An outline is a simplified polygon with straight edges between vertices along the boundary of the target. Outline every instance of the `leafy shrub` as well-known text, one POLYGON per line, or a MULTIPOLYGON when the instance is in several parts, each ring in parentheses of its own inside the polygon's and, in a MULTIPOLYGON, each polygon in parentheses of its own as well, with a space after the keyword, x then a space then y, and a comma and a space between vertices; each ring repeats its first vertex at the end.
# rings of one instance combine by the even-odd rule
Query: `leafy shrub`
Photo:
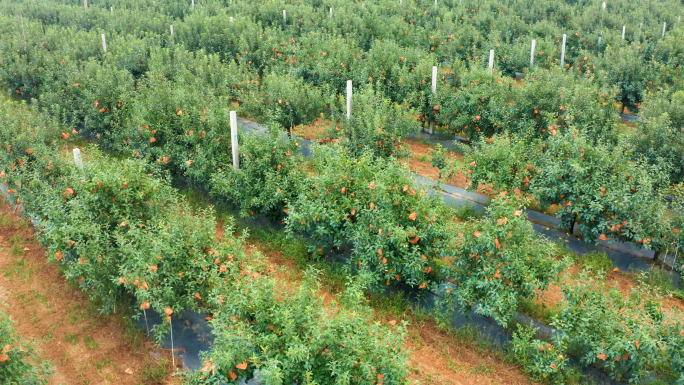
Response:
POLYGON ((555 260, 551 253, 551 244, 537 238, 531 224, 521 210, 522 202, 513 197, 507 198, 501 197, 491 203, 486 217, 470 223, 455 223, 448 231, 452 236, 448 243, 440 248, 440 274, 454 284, 440 289, 443 296, 442 302, 444 306, 454 305, 463 310, 473 309, 475 313, 490 317, 505 327, 515 314, 519 298, 530 298, 536 296, 538 290, 544 291, 550 283, 558 279, 562 264, 555 260))
POLYGON ((513 338, 511 346, 512 355, 515 361, 524 367, 526 371, 534 381, 539 381, 544 383, 563 384, 568 378, 568 360, 564 345, 565 336, 559 333, 553 334, 554 342, 553 344, 533 338, 537 330, 531 326, 525 327, 518 325, 518 330, 513 333, 513 338))
POLYGON ((330 130, 329 137, 333 139, 338 139, 354 156, 358 156, 367 151, 371 151, 377 157, 401 156, 405 153, 401 146, 401 141, 406 138, 412 133, 419 131, 419 127, 413 116, 412 109, 407 109, 394 104, 379 91, 375 91, 372 86, 367 86, 353 96, 352 103, 352 116, 350 120, 342 119, 330 130))
POLYGON ((417 186, 406 168, 394 162, 375 158, 368 152, 357 158, 352 157, 343 146, 318 146, 314 151, 313 167, 316 174, 309 177, 297 198, 290 206, 287 220, 287 231, 291 234, 298 233, 310 235, 313 249, 320 248, 329 244, 339 247, 348 240, 355 246, 347 266, 371 272, 375 284, 388 284, 394 280, 425 288, 429 279, 430 261, 439 254, 435 244, 445 236, 443 224, 446 207, 422 188, 417 186))
POLYGON ((316 120, 325 109, 331 107, 331 100, 327 97, 328 93, 326 87, 315 88, 300 78, 296 78, 288 73, 280 74, 270 73, 263 76, 257 93, 248 94, 244 107, 248 113, 254 114, 254 116, 265 118, 269 122, 276 122, 281 126, 288 129, 301 124, 309 124, 316 120))
POLYGON ((636 123, 637 133, 630 138, 630 142, 634 147, 634 153, 646 159, 650 164, 665 166, 671 183, 680 183, 684 181, 684 143, 682 139, 682 127, 684 127, 684 91, 670 92, 662 92, 651 92, 645 95, 645 101, 640 114, 640 118, 636 123))
POLYGON ((373 320, 370 308, 359 303, 365 299, 358 284, 353 284, 344 295, 342 307, 325 306, 321 297, 315 294, 320 288, 317 271, 308 269, 301 286, 290 289, 279 287, 275 280, 247 270, 247 275, 236 280, 237 290, 230 288, 218 288, 211 297, 222 303, 217 306, 212 321, 216 338, 214 352, 204 355, 205 366, 190 376, 190 383, 214 383, 218 381, 234 384, 257 377, 267 383, 290 381, 313 383, 339 382, 344 383, 400 383, 407 373, 407 355, 402 346, 406 330, 405 324, 386 327, 373 320))
POLYGON ((665 348, 663 338, 666 324, 662 323, 665 316, 662 311, 657 297, 653 300, 653 294, 635 289, 626 298, 616 287, 610 287, 584 273, 577 283, 563 286, 563 301, 561 314, 555 317, 551 325, 566 333, 568 350, 579 357, 581 362, 586 365, 596 365, 609 372, 612 378, 636 382, 643 378, 648 368, 652 368, 665 358, 662 353, 665 348))
POLYGON ((7 384, 25 384, 30 385, 47 384, 47 378, 52 375, 52 366, 46 361, 40 359, 37 353, 35 343, 22 340, 16 336, 16 331, 12 319, 4 311, 0 310, 0 347, 0 382, 7 384))
POLYGON ((240 205, 242 215, 254 215, 265 214, 274 218, 279 219, 284 216, 283 210, 300 192, 301 182, 306 178, 301 168, 303 160, 297 143, 284 138, 277 129, 271 128, 266 138, 255 135, 245 135, 241 137, 240 152, 240 170, 234 170, 231 165, 220 165, 212 174, 210 183, 212 196, 240 205))
POLYGON ((632 161, 623 146, 613 146, 604 142, 593 143, 586 132, 570 128, 563 130, 558 128, 545 140, 532 142, 529 146, 517 139, 493 138, 492 144, 484 144, 478 149, 466 150, 465 161, 462 165, 474 183, 486 183, 496 188, 509 190, 518 189, 524 193, 528 192, 545 207, 556 205, 561 207, 555 214, 561 221, 561 227, 569 229, 577 222, 585 239, 596 242, 610 238, 626 241, 635 241, 647 247, 657 247, 665 229, 663 221, 666 209, 659 186, 667 179, 659 166, 650 167, 643 161, 632 161))

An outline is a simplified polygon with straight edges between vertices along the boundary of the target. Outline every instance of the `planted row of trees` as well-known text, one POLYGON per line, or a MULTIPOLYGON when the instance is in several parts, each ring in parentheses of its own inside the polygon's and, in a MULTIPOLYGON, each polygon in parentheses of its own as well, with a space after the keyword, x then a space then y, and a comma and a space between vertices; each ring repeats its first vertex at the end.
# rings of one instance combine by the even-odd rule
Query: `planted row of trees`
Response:
MULTIPOLYGON (((610 239, 627 242, 633 242, 639 246, 656 250, 656 258, 669 250, 673 254, 682 247, 682 209, 684 205, 679 185, 671 186, 668 176, 669 169, 659 163, 651 164, 637 153, 629 143, 610 144, 603 140, 593 141, 587 132, 571 126, 567 128, 550 128, 553 133, 546 138, 527 141, 516 135, 495 136, 492 141, 481 146, 466 149, 463 163, 455 167, 466 172, 473 186, 486 184, 502 190, 529 195, 538 201, 541 206, 554 208, 563 228, 571 230, 577 225, 583 238, 590 242, 606 241, 610 239)), ((681 263, 675 263, 674 268, 682 272, 681 263)))
MULTIPOLYGON (((552 258, 548 243, 538 240, 521 211, 522 203, 510 193, 492 205, 488 219, 455 224, 454 215, 425 188, 415 185, 408 171, 385 157, 401 152, 400 140, 416 127, 397 101, 475 139, 512 129, 522 136, 502 146, 481 146, 483 157, 499 154, 482 172, 503 169, 501 186, 542 186, 542 179, 534 176, 545 156, 561 157, 569 155, 568 143, 600 153, 591 170, 599 172, 601 162, 610 161, 610 146, 619 141, 609 110, 615 89, 595 75, 599 62, 595 55, 576 56, 577 75, 537 70, 519 85, 480 69, 477 57, 460 62, 475 44, 459 52, 455 38, 429 39, 440 60, 453 61, 443 67, 442 81, 450 86, 429 97, 430 67, 437 58, 410 47, 425 30, 412 31, 412 44, 360 38, 347 28, 323 49, 318 48, 327 38, 313 22, 307 35, 290 34, 303 28, 275 26, 262 11, 257 21, 238 18, 231 23, 218 5, 190 15, 186 4, 170 2, 148 9, 149 4, 122 6, 116 17, 95 7, 86 19, 80 7, 51 5, 54 17, 28 5, 23 8, 27 34, 6 28, 8 39, 0 42, 11 54, 1 59, 2 82, 11 93, 36 99, 36 105, 68 124, 96 136, 105 147, 148 161, 144 172, 136 161, 118 167, 137 174, 141 192, 159 190, 152 196, 170 206, 179 204, 168 188, 146 181, 139 175, 167 170, 174 176, 189 178, 217 197, 240 205, 243 216, 266 214, 285 221, 291 234, 311 234, 313 250, 347 241, 354 245, 347 268, 365 275, 375 288, 395 281, 441 292, 446 302, 492 317, 503 326, 513 317, 519 298, 530 298, 556 278, 561 266, 552 258), (263 120, 286 126, 313 120, 328 106, 336 117, 342 104, 337 94, 350 77, 361 88, 350 121, 340 117, 328 136, 337 144, 316 149, 310 168, 303 161, 296 144, 282 139, 276 129, 265 138, 241 137, 240 171, 230 168, 228 113, 232 103, 263 120), (103 55, 95 29, 107 31, 108 53, 103 55), (172 16, 175 30, 173 37, 165 33, 172 16), (70 19, 79 27, 61 28, 70 19), (456 285, 442 285, 445 279, 456 285)), ((313 300, 304 292, 269 298, 274 288, 266 267, 243 268, 238 250, 223 250, 209 242, 221 258, 208 253, 204 244, 183 253, 202 257, 191 261, 197 279, 191 284, 175 278, 176 268, 161 269, 174 288, 162 302, 138 287, 143 281, 150 285, 155 252, 171 246, 145 244, 151 238, 207 241, 210 226, 157 213, 144 223, 132 207, 114 221, 100 214, 115 209, 98 202, 92 212, 80 207, 101 194, 95 183, 82 188, 64 185, 41 200, 66 205, 63 215, 89 214, 95 218, 90 226, 109 226, 99 234, 110 243, 88 245, 81 231, 67 227, 51 233, 59 243, 80 239, 79 246, 56 243, 64 261, 74 247, 105 252, 117 244, 122 254, 145 250, 140 258, 112 276, 71 259, 71 276, 96 293, 131 293, 157 310, 166 310, 168 301, 177 299, 179 308, 206 306, 219 324, 217 347, 196 380, 229 378, 257 368, 277 378, 292 378, 292 373, 323 373, 313 369, 349 365, 354 375, 401 373, 401 358, 393 353, 378 361, 396 365, 385 371, 363 365, 367 360, 328 361, 355 355, 353 345, 373 349, 368 339, 380 335, 374 331, 347 338, 348 319, 367 312, 353 309, 324 330, 330 338, 322 341, 300 333, 304 322, 331 318, 319 307, 293 307, 289 321, 276 325, 272 313, 262 311, 292 297, 313 300), (238 280, 230 298, 205 281, 238 280), (294 346, 295 336, 307 340, 316 363, 294 346), (272 342, 256 362, 239 359, 272 342), (149 230, 149 223, 173 223, 172 227, 149 230), (68 187, 78 193, 75 198, 62 195, 68 187), (239 262, 236 267, 223 260, 227 254, 239 262), (246 314, 247 326, 232 316, 246 314), (293 367, 282 363, 299 356, 293 367), (230 305, 211 307, 212 301, 230 305), (249 341, 248 348, 234 341, 249 341)), ((636 176, 621 182, 612 197, 637 191, 642 202, 650 197, 633 179, 659 176, 628 161, 609 163, 636 176)), ((391 26, 385 19, 355 8, 355 20, 391 26)), ((640 223, 623 236, 646 240, 651 228, 640 223)), ((621 218, 608 213, 596 221, 604 226, 628 227, 621 218)), ((578 178, 571 167, 547 170, 545 175, 578 178)), ((544 185, 549 200, 559 201, 555 185, 544 185)), ((71 167, 65 180, 78 181, 82 174, 71 167)), ((613 209, 632 215, 623 198, 613 209)), ((586 216, 588 222, 602 211, 592 202, 594 211, 586 216)), ((104 173, 105 161, 87 172, 104 173)), ((112 199, 130 199, 118 191, 112 199)), ((563 221, 573 221, 572 208, 563 221)), ((119 188, 115 179, 109 189, 119 188)), ((358 328, 368 320, 360 317, 358 328)))
MULTIPOLYGON (((81 170, 64 150, 73 138, 70 132, 63 131, 46 117, 6 101, 1 101, 0 116, 3 122, 0 139, 6 148, 0 157, 2 181, 13 202, 21 205, 38 220, 39 241, 49 249, 48 260, 62 265, 65 277, 74 282, 93 299, 103 313, 115 311, 117 305, 131 305, 143 312, 152 309, 164 316, 166 321, 152 328, 156 336, 162 339, 170 330, 170 320, 188 310, 202 310, 211 315, 217 340, 213 350, 205 353, 205 367, 186 376, 194 383, 239 383, 240 379, 250 379, 258 372, 261 379, 270 381, 297 380, 326 381, 330 380, 372 382, 382 378, 387 382, 400 382, 406 374, 406 353, 402 349, 405 325, 386 327, 372 320, 372 314, 363 301, 361 282, 350 286, 341 309, 328 308, 312 291, 317 285, 317 273, 310 272, 307 285, 282 291, 272 274, 274 267, 265 263, 258 254, 246 257, 244 238, 229 236, 220 242, 215 236, 216 221, 210 209, 193 211, 161 175, 148 164, 133 159, 115 160, 91 146, 85 154, 84 166, 81 170), (349 336, 348 330, 355 330, 356 337, 349 336)), ((20 377, 25 364, 11 345, 2 354, 11 353, 10 359, 0 363, 0 372, 20 377)), ((4 328, 6 320, 2 317, 0 325, 4 328)))
MULTIPOLYGON (((308 1, 302 3, 268 2, 261 4, 228 3, 207 0, 192 8, 185 0, 158 4, 123 1, 111 10, 109 4, 95 2, 86 10, 79 4, 51 4, 48 8, 31 3, 3 3, 5 35, 9 37, 3 44, 9 54, 4 59, 3 84, 29 98, 42 93, 37 88, 41 82, 54 80, 40 69, 52 62, 43 50, 59 50, 66 61, 108 58, 117 69, 126 69, 137 80, 154 67, 149 56, 159 47, 181 47, 202 56, 208 55, 211 71, 203 70, 198 76, 218 82, 215 93, 239 102, 248 111, 266 120, 270 116, 286 127, 312 121, 327 108, 338 110, 338 97, 350 78, 359 90, 369 83, 393 102, 418 107, 426 119, 434 106, 453 107, 429 102, 431 67, 439 64, 444 74, 455 73, 458 78, 469 71, 483 68, 490 48, 496 51, 495 70, 507 76, 528 69, 531 39, 536 39, 535 68, 559 68, 562 34, 568 35, 565 59, 571 77, 587 77, 598 88, 615 87, 617 92, 606 93, 607 100, 622 102, 632 111, 637 111, 647 89, 681 87, 678 42, 682 32, 677 23, 680 5, 663 3, 635 5, 625 1, 611 2, 602 14, 599 5, 587 7, 551 1, 543 5, 529 2, 489 2, 485 4, 427 3, 409 1, 399 6, 394 1, 384 0, 365 6, 343 2, 326 5, 308 1), (631 26, 625 42, 616 38, 624 24, 631 26), (103 54, 100 33, 105 32, 110 54, 103 54), (664 39, 659 36, 663 21, 673 28, 664 39), (281 15, 284 8, 292 21, 284 25, 281 15), (596 34, 603 30, 603 45, 598 48, 596 34), (330 6, 335 9, 334 18, 327 15, 330 6)), ((446 95, 458 93, 458 84, 440 83, 439 88, 446 95)), ((458 131, 469 124, 454 124, 447 119, 444 123, 458 131)), ((466 104, 453 106, 458 112, 467 108, 466 104)))

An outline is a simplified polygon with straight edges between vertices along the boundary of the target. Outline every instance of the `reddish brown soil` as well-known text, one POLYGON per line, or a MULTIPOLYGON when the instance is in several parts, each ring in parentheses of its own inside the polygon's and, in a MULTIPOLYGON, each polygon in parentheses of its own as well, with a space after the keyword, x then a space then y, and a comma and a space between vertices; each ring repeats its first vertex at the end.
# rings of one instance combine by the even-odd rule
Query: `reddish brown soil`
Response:
MULTIPOLYGON (((123 317, 119 314, 104 316, 97 314, 87 297, 77 288, 67 283, 60 273, 57 265, 46 263, 46 250, 36 242, 33 225, 16 215, 6 201, 0 202, 0 301, 6 302, 10 306, 3 309, 14 319, 18 334, 27 339, 41 340, 38 349, 42 358, 49 360, 54 367, 54 375, 49 378, 49 384, 104 384, 108 383, 125 384, 153 383, 143 372, 159 366, 158 361, 152 357, 161 353, 131 328, 124 325, 123 317), (126 374, 128 368, 134 374, 126 374)), ((170 362, 163 370, 167 373, 163 383, 178 383, 168 375, 172 370, 170 362)), ((163 355, 171 362, 169 352, 164 350, 163 355)))

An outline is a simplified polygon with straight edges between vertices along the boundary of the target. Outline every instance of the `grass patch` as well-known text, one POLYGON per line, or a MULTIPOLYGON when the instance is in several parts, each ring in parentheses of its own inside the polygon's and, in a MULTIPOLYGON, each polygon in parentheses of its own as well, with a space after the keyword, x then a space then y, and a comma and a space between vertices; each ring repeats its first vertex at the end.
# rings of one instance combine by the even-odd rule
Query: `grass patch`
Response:
POLYGON ((0 215, 0 226, 5 227, 11 227, 12 223, 12 221, 10 217, 4 215, 0 215))
POLYGON ((462 221, 467 221, 476 219, 481 217, 483 215, 476 211, 475 207, 469 203, 466 203, 456 208, 453 208, 452 213, 455 217, 462 221))
POLYGON ((522 313, 534 318, 546 324, 549 324, 552 318, 560 313, 560 309, 556 307, 550 307, 545 304, 536 302, 531 299, 521 298, 519 302, 518 310, 522 313))
POLYGON ((666 293, 671 294, 675 297, 684 300, 684 290, 676 284, 676 278, 670 271, 658 266, 652 266, 651 270, 647 272, 643 272, 639 275, 638 279, 641 284, 645 284, 660 289, 666 293))
POLYGON ((423 145, 430 146, 432 146, 432 143, 427 139, 423 137, 421 137, 417 139, 417 142, 423 145))
POLYGON ((304 268, 308 266, 312 259, 305 243, 300 240, 288 238, 283 231, 268 228, 250 227, 248 241, 259 243, 264 247, 264 251, 269 252, 279 252, 285 257, 299 267, 304 268))
POLYGON ((614 268, 614 264, 608 255, 604 252, 596 251, 598 252, 594 252, 588 253, 583 256, 574 255, 574 261, 581 266, 589 269, 595 272, 600 273, 606 273, 614 268))
POLYGON ((163 358, 158 361, 148 360, 144 362, 140 377, 141 382, 147 384, 159 384, 164 383, 168 375, 168 370, 169 362, 167 358, 163 358))
POLYGON ((34 269, 27 264, 25 258, 19 258, 14 260, 12 265, 4 272, 5 276, 11 281, 13 277, 18 277, 22 279, 26 282, 29 282, 34 273, 34 269))
POLYGON ((93 363, 93 367, 94 366, 100 371, 105 367, 111 364, 113 360, 111 359, 106 359, 101 361, 93 363))
POLYGON ((78 335, 74 333, 75 334, 70 334, 66 336, 65 341, 66 342, 70 343, 73 345, 75 345, 78 341, 78 335))
POLYGON ((16 256, 17 255, 22 255, 25 253, 22 247, 15 244, 16 245, 12 245, 11 250, 11 254, 16 256))
POLYGON ((428 164, 432 160, 430 156, 426 154, 419 154, 415 156, 418 161, 424 162, 428 162, 428 164))
POLYGON ((394 315, 408 314, 413 310, 409 302, 402 293, 391 293, 388 295, 381 295, 375 294, 371 295, 369 305, 375 310, 379 312, 385 312, 394 315))
POLYGON ((90 349, 95 349, 99 348, 99 344, 96 342, 92 336, 86 336, 84 339, 84 343, 87 348, 90 349))
POLYGON ((48 305, 47 300, 47 296, 44 294, 42 294, 34 290, 31 292, 33 293, 33 297, 39 301, 42 304, 47 307, 48 305))
POLYGON ((124 328, 123 339, 126 341, 132 346, 133 350, 138 351, 144 348, 146 340, 145 332, 136 325, 129 316, 123 316, 123 330, 124 328))
POLYGON ((485 363, 481 363, 470 370, 467 376, 471 375, 472 374, 478 374, 482 373, 483 374, 487 374, 491 373, 492 369, 488 367, 485 363))

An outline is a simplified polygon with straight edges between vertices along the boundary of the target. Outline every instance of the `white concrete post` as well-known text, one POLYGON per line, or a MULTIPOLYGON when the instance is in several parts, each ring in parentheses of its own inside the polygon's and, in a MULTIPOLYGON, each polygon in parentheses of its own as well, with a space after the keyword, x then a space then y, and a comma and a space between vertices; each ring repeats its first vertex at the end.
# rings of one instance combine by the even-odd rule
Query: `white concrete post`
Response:
POLYGON ((103 50, 105 54, 107 51, 107 47, 106 43, 105 34, 103 34, 101 36, 102 38, 103 50))
POLYGON ((233 157, 233 165, 235 170, 239 170, 238 137, 236 111, 230 111, 231 140, 232 153, 233 157))
POLYGON ((173 25, 170 25, 170 34, 173 35, 174 33, 173 25))
POLYGON ((492 49, 490 50, 489 61, 489 67, 490 71, 493 71, 494 59, 494 50, 492 49))
MULTIPOLYGON (((435 95, 437 91, 437 66, 433 66, 432 69, 432 84, 431 91, 433 95, 435 95)), ((434 120, 431 120, 429 124, 429 134, 433 134, 434 132, 434 128, 435 124, 434 120)))
POLYGON ((333 9, 334 8, 330 7, 329 12, 329 18, 332 19, 333 15, 333 9))
POLYGON ((352 80, 348 80, 347 83, 347 120, 351 119, 352 105, 352 80))
POLYGON ((666 29, 666 22, 664 22, 663 25, 662 38, 664 38, 666 29))
POLYGON ((536 44, 536 39, 532 39, 531 46, 530 66, 530 69, 533 69, 534 63, 534 56, 536 44))
POLYGON ((566 34, 563 34, 562 40, 561 57, 561 68, 564 68, 565 64, 564 60, 565 58, 566 40, 566 34))
POLYGON ((80 149, 76 148, 74 148, 73 151, 73 155, 76 166, 80 169, 83 170, 84 167, 81 155, 80 149))
POLYGON ((287 22, 286 14, 286 10, 283 10, 283 19, 285 25, 287 22))
POLYGON ((625 28, 626 28, 623 24, 622 33, 622 41, 624 44, 625 36, 625 28))

